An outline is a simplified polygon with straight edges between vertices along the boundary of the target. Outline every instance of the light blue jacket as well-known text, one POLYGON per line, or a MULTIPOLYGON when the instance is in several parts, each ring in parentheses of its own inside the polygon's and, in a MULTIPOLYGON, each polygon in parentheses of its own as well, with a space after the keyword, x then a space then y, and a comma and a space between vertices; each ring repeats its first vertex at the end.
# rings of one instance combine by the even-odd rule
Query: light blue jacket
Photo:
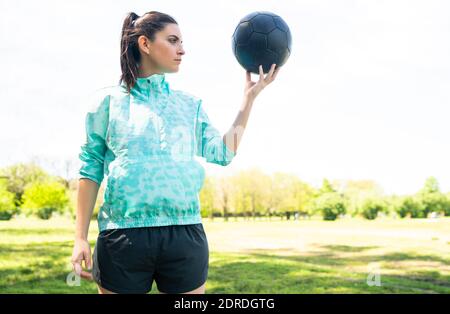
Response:
POLYGON ((202 100, 182 91, 171 89, 164 74, 154 74, 148 77, 139 78, 129 94, 123 84, 101 89, 94 94, 91 106, 86 116, 86 141, 81 147, 79 177, 89 179, 99 184, 107 177, 103 203, 100 208, 98 218, 99 232, 107 229, 201 223, 199 196, 199 192, 203 184, 205 175, 204 168, 193 156, 204 157, 207 162, 225 166, 229 164, 236 153, 226 146, 220 133, 211 123, 202 105, 202 100))

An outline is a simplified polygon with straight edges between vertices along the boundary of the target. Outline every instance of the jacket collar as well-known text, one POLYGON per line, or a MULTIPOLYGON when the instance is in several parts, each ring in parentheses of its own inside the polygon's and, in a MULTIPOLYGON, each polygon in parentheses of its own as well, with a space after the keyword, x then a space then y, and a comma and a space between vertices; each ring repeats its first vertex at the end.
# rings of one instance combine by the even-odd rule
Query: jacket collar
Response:
POLYGON ((135 97, 139 98, 148 99, 151 94, 170 94, 170 88, 169 84, 166 80, 165 73, 160 74, 156 73, 146 77, 138 77, 135 84, 131 90, 131 94, 135 97))
POLYGON ((160 74, 156 73, 146 77, 138 77, 136 81, 136 85, 142 89, 147 89, 151 87, 154 88, 158 89, 159 91, 166 87, 167 82, 166 82, 164 73, 160 74))

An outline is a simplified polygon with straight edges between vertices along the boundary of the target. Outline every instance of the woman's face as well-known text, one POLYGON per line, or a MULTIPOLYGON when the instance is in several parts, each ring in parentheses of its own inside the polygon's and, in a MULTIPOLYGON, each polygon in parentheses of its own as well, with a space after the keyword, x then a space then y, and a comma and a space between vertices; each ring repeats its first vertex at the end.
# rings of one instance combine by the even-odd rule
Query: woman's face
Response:
POLYGON ((143 60, 143 65, 147 64, 152 67, 155 71, 167 73, 178 72, 181 61, 180 61, 185 52, 182 46, 182 37, 178 25, 171 23, 172 24, 167 24, 165 28, 155 34, 155 39, 153 43, 144 36, 139 37, 138 41, 141 52, 141 56, 143 60))

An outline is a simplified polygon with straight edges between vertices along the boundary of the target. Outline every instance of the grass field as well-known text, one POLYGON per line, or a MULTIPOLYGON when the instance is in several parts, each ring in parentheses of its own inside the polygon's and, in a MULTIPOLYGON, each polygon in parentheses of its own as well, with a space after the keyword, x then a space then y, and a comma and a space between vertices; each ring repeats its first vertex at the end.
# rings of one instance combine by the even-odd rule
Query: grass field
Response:
MULTIPOLYGON (((281 221, 254 220, 246 221, 233 219, 227 222, 217 219, 210 221, 206 218, 202 221, 208 238, 210 253, 209 275, 206 287, 206 293, 450 293, 450 218, 406 220, 380 220, 371 221, 352 219, 330 222, 317 220, 281 221), (381 285, 367 285, 368 272, 379 275, 381 285)), ((45 221, 27 218, 0 222, 0 293, 97 293, 94 282, 82 281, 77 287, 66 284, 66 277, 71 271, 70 259, 73 245, 74 225, 72 221, 60 218, 45 221)), ((96 221, 92 221, 89 238, 93 250, 98 232, 96 221)), ((150 293, 158 293, 155 282, 150 293)))

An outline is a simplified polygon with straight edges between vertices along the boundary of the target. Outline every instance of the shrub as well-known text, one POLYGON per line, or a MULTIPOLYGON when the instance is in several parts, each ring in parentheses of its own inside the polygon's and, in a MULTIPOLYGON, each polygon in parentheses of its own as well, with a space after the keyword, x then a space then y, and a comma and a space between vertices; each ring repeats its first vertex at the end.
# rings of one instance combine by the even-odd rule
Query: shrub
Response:
POLYGON ((26 186, 24 191, 22 208, 26 214, 34 214, 42 219, 49 219, 55 211, 62 213, 69 208, 69 198, 65 186, 58 182, 35 182, 26 186))
POLYGON ((396 207, 396 211, 402 219, 408 216, 415 218, 420 216, 422 211, 422 204, 415 198, 411 196, 407 196, 403 198, 402 198, 399 203, 397 209, 396 207))
POLYGON ((422 205, 418 217, 422 218, 426 218, 430 212, 442 213, 445 214, 449 206, 447 197, 443 194, 439 192, 433 193, 427 193, 419 194, 418 199, 422 205))
POLYGON ((450 194, 448 194, 444 197, 446 198, 444 209, 444 215, 446 216, 450 216, 450 194))
POLYGON ((372 220, 376 218, 377 218, 378 214, 382 212, 386 213, 387 209, 386 203, 383 200, 379 199, 366 199, 361 206, 360 210, 359 211, 362 216, 367 219, 372 220))
POLYGON ((40 166, 33 162, 31 163, 18 163, 8 167, 0 169, 0 175, 7 178, 6 185, 8 191, 15 194, 15 202, 16 206, 20 207, 25 187, 29 184, 35 182, 44 182, 50 179, 50 175, 45 172, 40 166))
POLYGON ((15 194, 5 190, 1 189, 0 190, 0 220, 8 220, 12 218, 14 214, 18 213, 15 203, 15 194))
POLYGON ((338 216, 346 213, 345 201, 342 196, 337 193, 333 192, 327 192, 329 193, 324 193, 314 200, 314 211, 321 214, 324 220, 335 220, 338 216))

